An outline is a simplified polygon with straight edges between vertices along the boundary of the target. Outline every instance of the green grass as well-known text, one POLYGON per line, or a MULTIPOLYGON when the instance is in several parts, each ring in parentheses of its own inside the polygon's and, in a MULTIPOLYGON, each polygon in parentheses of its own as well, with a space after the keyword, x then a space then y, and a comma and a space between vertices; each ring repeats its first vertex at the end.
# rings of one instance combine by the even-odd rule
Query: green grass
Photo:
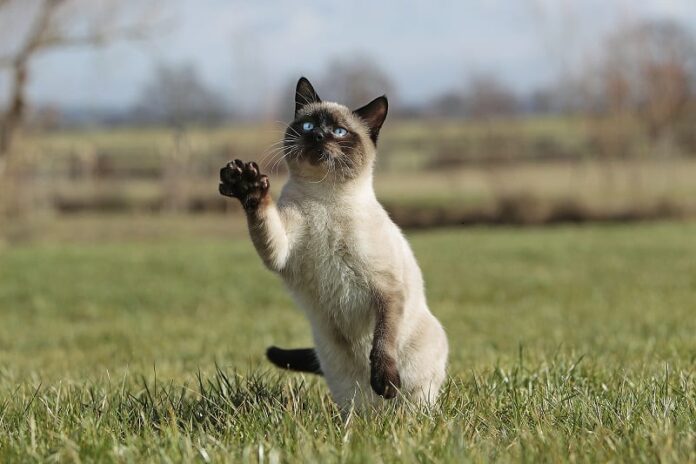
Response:
POLYGON ((264 269, 245 238, 220 239, 218 235, 113 241, 99 245, 50 241, 0 249, 0 462, 30 461, 135 462, 203 461, 304 462, 557 461, 696 462, 696 223, 665 223, 652 225, 571 227, 540 229, 467 229, 410 234, 410 238, 425 274, 430 306, 448 330, 451 349, 450 377, 438 406, 431 411, 388 405, 386 409, 343 420, 331 403, 320 378, 275 372, 262 359, 268 344, 298 346, 310 343, 308 326, 275 277, 264 269))

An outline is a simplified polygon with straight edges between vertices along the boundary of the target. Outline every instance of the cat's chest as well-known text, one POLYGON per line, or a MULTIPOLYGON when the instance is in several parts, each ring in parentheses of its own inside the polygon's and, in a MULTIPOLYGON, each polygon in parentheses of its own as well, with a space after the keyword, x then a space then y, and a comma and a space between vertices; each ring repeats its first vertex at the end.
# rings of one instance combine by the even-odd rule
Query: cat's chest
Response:
POLYGON ((369 267, 365 258, 364 247, 354 219, 345 215, 323 212, 319 209, 307 215, 301 242, 293 251, 289 260, 291 286, 303 293, 313 306, 322 307, 340 312, 354 312, 357 307, 363 308, 369 304, 369 267))

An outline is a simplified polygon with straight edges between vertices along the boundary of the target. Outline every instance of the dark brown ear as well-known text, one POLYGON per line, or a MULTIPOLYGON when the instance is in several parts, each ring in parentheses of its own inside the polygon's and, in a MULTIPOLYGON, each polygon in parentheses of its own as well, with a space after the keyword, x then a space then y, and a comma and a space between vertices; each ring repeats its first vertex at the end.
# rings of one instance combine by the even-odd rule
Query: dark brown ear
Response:
POLYGON ((376 145, 380 130, 386 118, 388 110, 388 101, 385 95, 383 95, 364 106, 354 111, 354 113, 364 121, 369 126, 371 140, 373 141, 376 145))
POLYGON ((295 102, 295 116, 299 112, 301 108, 310 103, 315 103, 322 102, 320 98, 309 81, 309 80, 304 77, 301 77, 298 82, 296 87, 295 102))

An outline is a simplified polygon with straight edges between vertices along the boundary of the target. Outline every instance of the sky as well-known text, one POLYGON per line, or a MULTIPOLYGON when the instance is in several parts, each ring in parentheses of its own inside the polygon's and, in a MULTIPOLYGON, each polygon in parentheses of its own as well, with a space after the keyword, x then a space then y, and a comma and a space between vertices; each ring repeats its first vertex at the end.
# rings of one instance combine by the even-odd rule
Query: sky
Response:
MULTIPOLYGON (((332 60, 357 56, 369 57, 392 77, 399 99, 409 103, 422 103, 450 89, 462 87, 471 73, 492 73, 520 93, 536 89, 551 81, 560 70, 578 63, 597 48, 601 39, 621 24, 646 18, 665 18, 677 20, 696 32, 696 0, 463 0, 459 1, 389 0, 322 1, 318 0, 160 0, 159 26, 151 38, 141 42, 121 42, 106 47, 58 49, 36 57, 31 64, 30 99, 34 103, 71 107, 124 109, 132 106, 157 64, 193 64, 206 83, 242 109, 268 104, 301 75, 317 79, 332 60)), ((0 10, 0 27, 27 21, 30 15, 0 10)), ((0 72, 0 95, 7 93, 7 76, 0 72)), ((11 44, 0 48, 1 56, 11 44)), ((38 0, 10 0, 18 3, 38 0)))

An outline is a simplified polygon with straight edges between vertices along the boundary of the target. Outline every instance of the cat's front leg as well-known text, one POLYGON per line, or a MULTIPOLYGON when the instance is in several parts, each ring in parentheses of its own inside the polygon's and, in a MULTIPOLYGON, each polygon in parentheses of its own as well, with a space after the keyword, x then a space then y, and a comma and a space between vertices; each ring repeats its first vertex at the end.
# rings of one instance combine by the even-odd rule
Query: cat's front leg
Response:
POLYGON ((268 177, 260 172, 258 165, 254 162, 245 163, 239 160, 235 160, 226 164, 220 171, 220 180, 219 191, 222 195, 239 199, 246 213, 249 232, 252 240, 258 253, 268 268, 279 273, 285 267, 290 251, 290 243, 287 231, 287 218, 281 215, 269 192, 270 183, 268 177))
POLYGON ((376 306, 377 312, 372 347, 369 358, 370 364, 370 382, 374 392, 386 399, 394 398, 401 387, 401 378, 397 366, 397 341, 399 329, 402 322, 404 309, 402 296, 397 292, 376 292, 376 306))
POLYGON ((386 399, 390 399, 394 398, 401 387, 401 379, 397 367, 396 360, 394 356, 385 351, 377 350, 373 348, 370 354, 371 377, 370 381, 373 389, 376 393, 386 399))

